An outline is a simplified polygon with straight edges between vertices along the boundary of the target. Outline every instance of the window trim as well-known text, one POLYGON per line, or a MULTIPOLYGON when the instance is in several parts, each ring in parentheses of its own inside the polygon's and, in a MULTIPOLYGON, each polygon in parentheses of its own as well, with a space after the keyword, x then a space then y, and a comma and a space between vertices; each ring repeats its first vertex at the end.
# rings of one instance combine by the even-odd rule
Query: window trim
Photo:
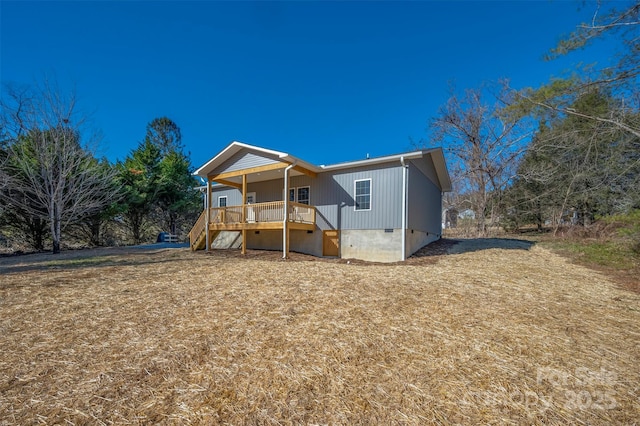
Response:
POLYGON ((294 187, 290 187, 289 190, 289 202, 294 202, 299 203, 298 192, 298 190, 304 188, 308 188, 308 204, 306 205, 312 205, 310 204, 311 196, 311 189, 310 185, 306 185, 304 186, 294 187), (292 192, 293 193, 293 197, 291 197, 292 192))
POLYGON ((354 193, 353 191, 354 197, 353 196, 354 201, 354 211, 371 211, 372 209, 372 178, 366 178, 362 179, 358 179, 354 180, 354 193), (365 181, 369 181, 369 190, 368 194, 369 198, 369 208, 366 209, 362 208, 358 208, 357 197, 357 184, 358 182, 362 182, 365 181))
POLYGON ((218 208, 227 207, 228 203, 228 196, 224 195, 226 196, 218 196, 218 208), (222 206, 221 203, 221 199, 225 199, 225 206, 222 206))

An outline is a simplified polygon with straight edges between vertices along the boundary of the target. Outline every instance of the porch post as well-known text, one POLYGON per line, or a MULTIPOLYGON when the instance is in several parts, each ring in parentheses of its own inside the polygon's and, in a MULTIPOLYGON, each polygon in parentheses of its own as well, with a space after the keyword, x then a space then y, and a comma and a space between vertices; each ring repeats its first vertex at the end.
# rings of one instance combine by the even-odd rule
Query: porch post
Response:
POLYGON ((207 187, 205 205, 206 212, 205 225, 206 252, 210 252, 211 248, 210 234, 209 223, 210 223, 211 203, 212 189, 211 180, 207 177, 207 187))
POLYGON ((242 220, 242 254, 245 255, 246 253, 247 232, 246 231, 246 214, 247 192, 247 175, 243 173, 242 178, 242 212, 241 216, 242 220))

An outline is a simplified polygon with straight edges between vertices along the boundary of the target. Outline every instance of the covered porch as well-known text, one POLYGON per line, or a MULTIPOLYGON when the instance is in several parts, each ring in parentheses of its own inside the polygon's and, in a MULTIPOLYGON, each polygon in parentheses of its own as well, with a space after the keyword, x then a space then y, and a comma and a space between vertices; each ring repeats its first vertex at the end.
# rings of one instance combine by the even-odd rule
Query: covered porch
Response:
POLYGON ((196 250, 204 248, 208 251, 217 234, 223 231, 238 231, 242 233, 242 253, 246 253, 247 231, 272 230, 282 230, 282 243, 283 257, 287 257, 289 250, 289 231, 294 230, 314 231, 316 226, 316 208, 308 204, 289 200, 290 176, 306 175, 315 178, 318 172, 317 168, 285 153, 263 149, 238 142, 234 142, 223 151, 194 173, 207 180, 205 200, 205 208, 189 234, 191 249, 196 250), (241 195, 241 203, 236 205, 213 207, 212 186, 214 182, 239 191, 241 195), (267 196, 267 202, 256 202, 255 194, 249 198, 250 185, 267 182, 279 182, 282 186, 282 197, 267 196))
MULTIPOLYGON (((272 202, 249 204, 208 209, 203 211, 189 234, 191 249, 196 250, 207 247, 207 236, 205 232, 208 228, 209 241, 212 241, 216 234, 222 231, 275 230, 315 230, 316 210, 314 206, 292 202, 286 203, 287 219, 285 224, 285 201, 280 201, 272 202)), ((245 248, 243 243, 243 253, 245 248)))

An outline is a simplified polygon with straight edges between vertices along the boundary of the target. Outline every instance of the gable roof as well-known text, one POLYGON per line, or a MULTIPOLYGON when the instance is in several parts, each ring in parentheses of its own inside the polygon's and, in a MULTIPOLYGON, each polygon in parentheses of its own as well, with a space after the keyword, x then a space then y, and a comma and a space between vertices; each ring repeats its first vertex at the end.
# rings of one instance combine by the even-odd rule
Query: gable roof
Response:
POLYGON ((283 152, 268 149, 235 141, 234 141, 218 154, 194 172, 195 175, 205 178, 219 166, 236 154, 244 149, 256 152, 256 153, 279 158, 283 162, 290 164, 296 164, 302 167, 317 173, 322 170, 317 167, 300 159, 283 152))
MULTIPOLYGON (((217 155, 195 171, 193 174, 207 179, 215 170, 235 155, 244 150, 268 157, 275 158, 284 163, 316 173, 346 169, 356 167, 361 167, 405 160, 421 159, 430 156, 435 167, 435 171, 442 191, 447 192, 451 191, 451 181, 446 165, 442 148, 435 148, 366 159, 333 164, 316 166, 284 152, 272 150, 236 141, 234 141, 217 155)), ((292 175, 303 173, 292 170, 292 175)))

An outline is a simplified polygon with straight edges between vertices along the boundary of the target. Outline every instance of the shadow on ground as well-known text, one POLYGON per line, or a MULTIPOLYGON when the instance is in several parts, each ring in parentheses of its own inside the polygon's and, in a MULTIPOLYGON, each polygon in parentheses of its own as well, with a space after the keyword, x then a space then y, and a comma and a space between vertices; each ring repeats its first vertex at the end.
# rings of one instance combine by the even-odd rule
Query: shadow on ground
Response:
POLYGON ((456 240, 456 244, 449 249, 449 254, 458 254, 483 250, 494 249, 517 250, 528 250, 536 243, 529 241, 516 239, 494 238, 476 238, 474 239, 468 239, 456 240))
POLYGON ((73 250, 65 250, 58 254, 53 254, 49 252, 31 253, 0 257, 0 275, 11 273, 23 273, 31 271, 41 271, 64 270, 103 267, 141 265, 155 263, 162 263, 168 261, 167 256, 159 257, 149 256, 166 251, 183 251, 188 249, 188 244, 168 243, 158 243, 154 244, 135 246, 107 247, 73 250))
POLYGON ((409 258, 420 258, 450 254, 459 254, 491 249, 524 250, 529 250, 535 243, 530 241, 515 239, 497 238, 452 239, 442 238, 424 247, 409 258))
MULTIPOLYGON (((36 270, 42 271, 125 266, 145 265, 170 261, 173 256, 166 253, 161 256, 154 256, 161 252, 172 252, 177 256, 183 255, 188 250, 188 244, 158 243, 149 245, 65 251, 58 255, 43 253, 0 258, 0 274, 13 273, 23 273, 36 270)), ((438 262, 440 256, 451 254, 458 254, 490 249, 506 249, 529 250, 534 243, 525 240, 497 238, 455 239, 442 238, 424 247, 407 259, 406 264, 417 265, 426 265, 438 262)), ((281 251, 249 250, 243 256, 240 250, 214 250, 208 253, 202 252, 197 253, 219 259, 239 258, 249 260, 283 261, 281 251)), ((354 259, 320 258, 305 254, 290 252, 287 261, 317 261, 356 264, 361 265, 390 265, 387 263, 368 262, 354 259)))

